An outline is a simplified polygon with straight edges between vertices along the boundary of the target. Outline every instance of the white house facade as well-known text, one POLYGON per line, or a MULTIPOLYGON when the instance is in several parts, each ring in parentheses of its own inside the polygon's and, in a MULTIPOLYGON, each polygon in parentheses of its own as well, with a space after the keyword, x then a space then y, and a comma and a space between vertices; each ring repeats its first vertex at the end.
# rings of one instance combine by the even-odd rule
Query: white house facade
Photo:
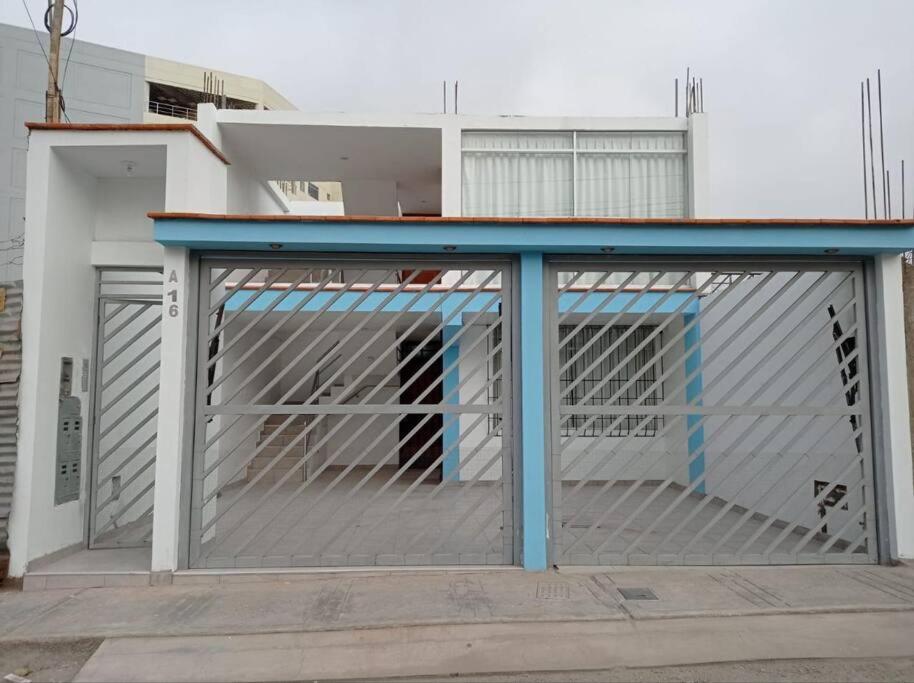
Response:
POLYGON ((511 565, 539 571, 551 565, 885 563, 914 555, 914 513, 898 254, 914 246, 912 221, 739 221, 708 218, 707 117, 606 119, 437 115, 375 116, 227 110, 201 105, 196 124, 29 126, 19 447, 10 531, 11 573, 41 587, 70 566, 99 578, 130 571, 144 582, 170 581, 199 572, 269 571, 301 567, 511 565), (342 202, 311 202, 308 216, 277 189, 276 180, 305 178, 342 183, 342 202))

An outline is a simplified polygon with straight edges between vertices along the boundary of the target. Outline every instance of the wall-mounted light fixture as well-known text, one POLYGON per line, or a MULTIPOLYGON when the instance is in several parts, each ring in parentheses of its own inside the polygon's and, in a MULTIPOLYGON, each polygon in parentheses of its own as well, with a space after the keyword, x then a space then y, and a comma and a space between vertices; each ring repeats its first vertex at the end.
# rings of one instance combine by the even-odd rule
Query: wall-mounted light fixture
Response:
POLYGON ((457 247, 454 245, 445 245, 442 247, 444 251, 449 252, 453 252, 457 250, 457 247))
POLYGON ((828 248, 824 250, 824 254, 833 255, 839 253, 840 250, 837 248, 828 248))
POLYGON ((604 246, 600 248, 601 252, 605 253, 607 254, 615 252, 615 248, 610 246, 604 246))
POLYGON ((272 243, 269 245, 271 249, 276 250, 282 249, 283 245, 279 243, 272 243))

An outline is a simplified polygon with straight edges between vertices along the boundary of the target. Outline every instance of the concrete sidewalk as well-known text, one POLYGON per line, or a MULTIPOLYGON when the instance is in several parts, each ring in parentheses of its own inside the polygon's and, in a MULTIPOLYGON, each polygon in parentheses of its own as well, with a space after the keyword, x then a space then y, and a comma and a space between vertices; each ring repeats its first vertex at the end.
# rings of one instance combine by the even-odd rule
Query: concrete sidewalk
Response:
POLYGON ((811 566, 807 567, 633 567, 536 573, 513 570, 468 572, 435 570, 395 572, 263 575, 246 572, 226 574, 216 584, 209 575, 204 583, 163 586, 0 592, 0 648, 18 641, 99 637, 108 639, 88 663, 84 675, 99 680, 121 680, 129 670, 140 681, 151 657, 176 668, 173 674, 150 668, 159 679, 198 680, 196 672, 209 671, 215 680, 269 680, 379 676, 387 668, 358 669, 353 660, 391 663, 390 676, 526 671, 617 666, 656 666, 671 652, 679 664, 740 658, 914 656, 914 567, 811 566), (648 589, 657 599, 625 599, 624 589, 648 589), (263 666, 275 658, 286 663, 267 677, 263 666), (238 668, 247 656, 261 667, 238 668), (626 658, 641 653, 637 664, 626 658))
POLYGON ((532 573, 515 570, 480 572, 442 571, 313 574, 289 573, 281 580, 243 572, 224 575, 221 582, 150 587, 96 588, 20 592, 0 590, 0 640, 43 638, 250 634, 419 625, 564 621, 588 621, 819 612, 914 610, 914 567, 811 566, 807 567, 718 567, 688 568, 632 567, 587 571, 532 573), (619 590, 627 588, 649 588, 657 600, 625 600, 619 590))
POLYGON ((77 675, 76 681, 128 682, 185 681, 299 681, 396 678, 527 672, 571 671, 683 665, 747 660, 862 657, 907 657, 914 654, 914 612, 887 613, 780 615, 745 617, 684 618, 672 620, 541 623, 427 626, 289 634, 106 640, 77 675))

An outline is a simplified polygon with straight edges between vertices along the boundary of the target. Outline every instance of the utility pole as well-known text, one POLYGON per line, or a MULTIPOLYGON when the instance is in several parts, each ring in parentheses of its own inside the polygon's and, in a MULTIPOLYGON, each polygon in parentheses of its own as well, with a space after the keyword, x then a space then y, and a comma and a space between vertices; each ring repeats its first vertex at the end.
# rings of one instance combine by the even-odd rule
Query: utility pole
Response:
POLYGON ((60 48, 63 16, 64 12, 64 0, 54 0, 50 34, 48 85, 46 93, 46 122, 60 123, 61 115, 61 96, 58 83, 60 48))

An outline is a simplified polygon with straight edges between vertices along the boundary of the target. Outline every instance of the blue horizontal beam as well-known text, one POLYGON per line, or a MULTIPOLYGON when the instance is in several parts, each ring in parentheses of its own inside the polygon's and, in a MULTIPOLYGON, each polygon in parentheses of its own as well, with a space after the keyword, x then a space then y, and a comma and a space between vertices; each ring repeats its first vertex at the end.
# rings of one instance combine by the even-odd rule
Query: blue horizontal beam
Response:
MULTIPOLYGON (((405 311, 419 313, 442 308, 445 315, 460 306, 472 293, 459 291, 448 295, 446 292, 421 294, 401 292, 390 297, 390 293, 378 292, 369 293, 357 306, 356 301, 364 294, 357 291, 346 291, 330 304, 329 312, 344 312, 355 306, 353 311, 368 313, 375 311, 392 313, 405 311)), ((659 303, 659 299, 666 295, 662 292, 648 292, 633 300, 638 294, 633 292, 605 293, 588 293, 583 301, 574 308, 577 313, 588 313, 599 310, 605 313, 616 313, 624 310, 629 313, 644 313, 659 303), (613 297, 607 304, 607 299, 613 297)), ((280 290, 269 290, 258 294, 259 290, 242 290, 231 296, 225 305, 227 311, 239 310, 254 297, 245 310, 253 312, 265 310, 284 291, 280 290)), ((320 310, 337 293, 332 291, 311 292, 298 290, 287 295, 273 310, 278 312, 289 311, 299 305, 306 296, 312 296, 301 308, 301 312, 312 312, 320 310)), ((654 311, 658 313, 688 313, 698 311, 698 299, 685 303, 690 296, 688 292, 674 292, 665 298, 654 311)), ((478 292, 460 310, 465 313, 473 313, 485 310, 492 313, 498 313, 497 305, 493 300, 501 296, 496 292, 478 292)), ((559 312, 565 311, 580 298, 580 294, 568 293, 559 296, 559 312)))
POLYGON ((163 245, 205 250, 243 250, 280 252, 301 251, 391 253, 443 253, 444 245, 465 253, 600 253, 602 247, 612 246, 615 254, 720 254, 821 255, 827 249, 837 249, 839 254, 862 255, 903 252, 914 248, 914 225, 902 224, 894 225, 840 226, 797 224, 760 225, 756 224, 672 225, 667 224, 611 225, 477 223, 400 223, 358 222, 213 220, 186 218, 155 219, 155 239, 163 245))

